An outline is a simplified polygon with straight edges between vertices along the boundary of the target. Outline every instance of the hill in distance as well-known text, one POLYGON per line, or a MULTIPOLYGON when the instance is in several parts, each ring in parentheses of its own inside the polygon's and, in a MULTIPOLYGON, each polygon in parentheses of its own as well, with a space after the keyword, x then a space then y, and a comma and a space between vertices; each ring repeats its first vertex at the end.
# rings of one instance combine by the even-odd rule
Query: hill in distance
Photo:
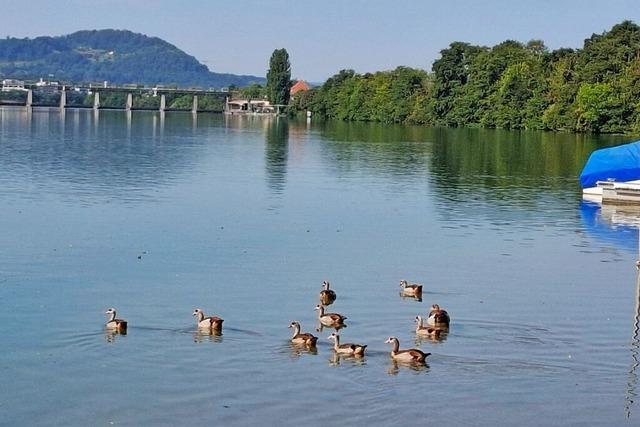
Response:
POLYGON ((244 86, 254 83, 264 83, 265 79, 261 77, 218 73, 212 72, 195 58, 162 39, 124 30, 105 29, 99 30, 79 31, 65 36, 26 38, 22 39, 12 38, 0 39, 0 77, 5 78, 37 79, 41 77, 46 78, 52 73, 55 80, 82 82, 100 82, 105 80, 115 83, 142 83, 150 85, 160 84, 169 85, 211 87, 244 86))

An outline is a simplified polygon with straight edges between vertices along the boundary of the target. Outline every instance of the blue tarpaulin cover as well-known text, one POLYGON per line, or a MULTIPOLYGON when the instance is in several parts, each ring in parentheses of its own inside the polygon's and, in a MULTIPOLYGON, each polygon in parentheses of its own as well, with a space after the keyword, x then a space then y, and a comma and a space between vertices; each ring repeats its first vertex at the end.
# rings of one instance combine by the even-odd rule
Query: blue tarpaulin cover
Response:
POLYGON ((595 187, 597 181, 613 180, 619 182, 623 182, 640 179, 640 141, 613 147, 596 150, 591 154, 584 167, 580 175, 580 182, 583 188, 595 187))

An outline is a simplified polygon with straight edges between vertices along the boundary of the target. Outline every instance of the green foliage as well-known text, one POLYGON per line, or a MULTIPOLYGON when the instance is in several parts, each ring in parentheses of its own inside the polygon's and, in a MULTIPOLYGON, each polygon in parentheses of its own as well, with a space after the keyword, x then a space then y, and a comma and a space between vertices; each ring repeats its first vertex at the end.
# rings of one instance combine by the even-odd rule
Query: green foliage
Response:
POLYGON ((312 90, 305 97, 304 105, 307 109, 324 116, 341 120, 372 121, 387 123, 399 123, 411 121, 421 123, 425 118, 418 112, 414 113, 416 105, 423 101, 430 85, 429 75, 425 71, 404 67, 399 67, 394 70, 361 75, 357 74, 352 70, 343 70, 327 80, 321 88, 312 90))
POLYGON ((245 99, 250 100, 263 98, 267 95, 266 88, 259 84, 255 83, 241 89, 240 90, 240 96, 245 99))
POLYGON ((313 89, 293 106, 300 110, 310 109, 317 115, 343 120, 458 126, 480 126, 513 129, 544 129, 618 133, 623 132, 640 133, 640 27, 629 21, 624 21, 603 34, 591 36, 580 50, 560 49, 550 52, 541 40, 531 40, 525 44, 509 40, 492 47, 474 46, 467 43, 454 42, 440 52, 440 57, 433 63, 432 73, 400 66, 394 70, 361 75, 351 70, 343 70, 330 78, 319 88, 313 89))
POLYGON ((289 102, 291 83, 291 68, 289 60, 289 56, 285 48, 274 50, 270 59, 266 87, 267 96, 271 104, 287 105, 289 102))
POLYGON ((176 47, 158 38, 121 30, 97 30, 92 31, 80 31, 69 35, 57 37, 39 37, 32 39, 9 38, 0 40, 0 74, 17 78, 35 79, 53 74, 55 79, 88 82, 105 80, 116 83, 173 84, 185 86, 199 85, 205 87, 221 87, 233 84, 241 86, 256 82, 260 83, 265 80, 259 77, 212 73, 206 66, 176 47))

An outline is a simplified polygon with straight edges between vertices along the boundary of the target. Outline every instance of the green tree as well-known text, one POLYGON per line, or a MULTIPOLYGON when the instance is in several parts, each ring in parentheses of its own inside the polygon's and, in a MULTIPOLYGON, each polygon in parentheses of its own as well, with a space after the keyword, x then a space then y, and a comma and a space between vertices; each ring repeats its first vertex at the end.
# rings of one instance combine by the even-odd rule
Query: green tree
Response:
POLYGON ((576 101, 578 116, 578 122, 577 126, 578 130, 593 131, 599 132, 609 119, 609 111, 615 101, 614 97, 615 95, 612 86, 608 83, 583 83, 579 88, 576 101))
POLYGON ((274 50, 270 59, 269 68, 267 75, 267 83, 266 88, 268 99, 272 104, 287 105, 289 102, 291 83, 291 68, 289 60, 289 56, 285 48, 274 50))
POLYGON ((240 92, 243 98, 250 100, 262 98, 265 96, 265 90, 260 84, 254 83, 244 88, 240 89, 240 92))
POLYGON ((560 130, 574 130, 577 120, 573 106, 577 93, 579 85, 576 67, 576 55, 574 51, 570 49, 560 49, 551 53, 548 57, 548 67, 549 69, 546 82, 547 86, 546 98, 549 105, 542 114, 542 120, 543 126, 547 129, 560 130))
POLYGON ((541 40, 532 40, 524 44, 510 39, 492 47, 482 47, 459 42, 451 43, 433 64, 432 73, 406 67, 361 75, 351 70, 343 70, 312 91, 303 104, 317 115, 342 120, 458 126, 474 126, 602 132, 640 132, 640 27, 630 21, 626 21, 586 40, 582 49, 558 49, 550 52, 541 40))

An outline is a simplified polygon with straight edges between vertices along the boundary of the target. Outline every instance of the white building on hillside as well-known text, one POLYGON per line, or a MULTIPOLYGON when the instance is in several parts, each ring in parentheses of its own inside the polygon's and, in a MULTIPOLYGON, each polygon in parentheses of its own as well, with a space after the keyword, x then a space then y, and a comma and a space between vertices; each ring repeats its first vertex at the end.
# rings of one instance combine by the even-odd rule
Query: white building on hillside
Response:
POLYGON ((12 79, 4 79, 2 82, 2 92, 16 91, 24 91, 26 90, 24 86, 24 81, 12 79))

